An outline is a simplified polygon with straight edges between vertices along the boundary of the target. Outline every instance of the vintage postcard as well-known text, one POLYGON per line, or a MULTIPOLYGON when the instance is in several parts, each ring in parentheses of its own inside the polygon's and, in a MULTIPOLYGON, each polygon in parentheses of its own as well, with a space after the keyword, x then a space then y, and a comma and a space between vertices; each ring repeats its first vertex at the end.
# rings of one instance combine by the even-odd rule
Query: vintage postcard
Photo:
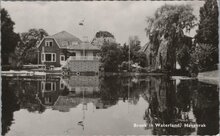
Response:
POLYGON ((219 21, 219 0, 201 0, 199 1, 1 1, 1 101, 2 107, 1 130, 1 136, 103 136, 178 135, 219 135, 219 21))

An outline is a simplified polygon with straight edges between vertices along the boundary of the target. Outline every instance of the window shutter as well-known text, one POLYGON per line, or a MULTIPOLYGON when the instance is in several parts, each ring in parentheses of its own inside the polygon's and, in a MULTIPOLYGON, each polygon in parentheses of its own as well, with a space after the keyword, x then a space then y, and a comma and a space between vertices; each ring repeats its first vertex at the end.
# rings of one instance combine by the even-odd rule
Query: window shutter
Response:
POLYGON ((45 83, 43 82, 41 82, 41 90, 43 90, 44 92, 45 88, 45 83))
POLYGON ((56 91, 56 83, 54 81, 52 84, 52 89, 50 90, 56 91))
POLYGON ((56 54, 52 54, 52 61, 56 62, 56 54))
POLYGON ((41 55, 41 61, 44 62, 45 60, 45 54, 43 52, 41 55))

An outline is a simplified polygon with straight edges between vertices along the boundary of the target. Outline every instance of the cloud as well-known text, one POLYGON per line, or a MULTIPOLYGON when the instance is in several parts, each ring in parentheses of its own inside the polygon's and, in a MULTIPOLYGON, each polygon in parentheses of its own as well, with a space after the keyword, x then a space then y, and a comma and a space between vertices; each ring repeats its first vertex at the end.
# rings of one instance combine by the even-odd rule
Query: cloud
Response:
POLYGON ((192 5, 195 10, 195 14, 198 15, 199 13, 199 9, 203 4, 205 2, 197 1, 187 1, 174 1, 170 2, 160 1, 95 1, 65 2, 60 1, 58 2, 33 2, 15 2, 3 1, 1 6, 7 9, 12 19, 15 23, 15 31, 20 33, 27 31, 32 28, 42 28, 46 30, 49 34, 54 34, 63 30, 65 30, 81 38, 85 35, 92 39, 97 31, 104 30, 111 32, 115 36, 117 41, 121 43, 127 42, 129 35, 137 35, 143 44, 147 41, 146 35, 144 29, 146 25, 145 18, 154 14, 155 10, 164 4, 188 4, 192 5), (85 19, 85 26, 81 28, 78 24, 81 19, 85 19))

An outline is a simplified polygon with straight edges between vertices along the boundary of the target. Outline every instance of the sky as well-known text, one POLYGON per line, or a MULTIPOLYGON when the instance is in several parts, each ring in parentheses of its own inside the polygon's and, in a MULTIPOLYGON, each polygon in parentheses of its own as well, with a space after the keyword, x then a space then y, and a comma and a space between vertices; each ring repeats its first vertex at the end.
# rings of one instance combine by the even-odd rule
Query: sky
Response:
MULTIPOLYGON (((153 16, 155 10, 165 4, 189 4, 193 7, 195 16, 199 17, 199 10, 203 5, 205 1, 78 1, 66 2, 62 1, 58 2, 47 2, 39 1, 25 2, 19 1, 15 2, 9 1, 2 1, 2 8, 4 8, 8 11, 10 16, 15 23, 14 31, 19 33, 26 32, 32 28, 41 28, 47 31, 51 35, 59 32, 64 30, 76 36, 81 39, 83 36, 87 36, 90 41, 94 38, 96 32, 101 31, 108 31, 114 35, 116 39, 116 41, 122 44, 128 41, 129 36, 138 36, 141 42, 142 47, 148 40, 145 30, 146 24, 146 16, 153 16), (81 20, 84 20, 84 25, 82 26, 78 25, 81 20)), ((194 29, 189 35, 193 36, 195 33, 194 29)))

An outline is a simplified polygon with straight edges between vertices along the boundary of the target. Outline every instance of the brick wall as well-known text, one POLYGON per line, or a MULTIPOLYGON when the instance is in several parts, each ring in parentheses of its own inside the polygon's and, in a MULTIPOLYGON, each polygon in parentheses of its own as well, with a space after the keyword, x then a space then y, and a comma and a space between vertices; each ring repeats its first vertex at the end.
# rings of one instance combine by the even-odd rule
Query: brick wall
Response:
POLYGON ((71 76, 70 78, 62 79, 71 87, 98 87, 99 85, 99 77, 97 76, 71 76))
POLYGON ((99 71, 99 67, 100 63, 99 60, 72 60, 68 62, 68 66, 71 72, 97 72, 99 71))

